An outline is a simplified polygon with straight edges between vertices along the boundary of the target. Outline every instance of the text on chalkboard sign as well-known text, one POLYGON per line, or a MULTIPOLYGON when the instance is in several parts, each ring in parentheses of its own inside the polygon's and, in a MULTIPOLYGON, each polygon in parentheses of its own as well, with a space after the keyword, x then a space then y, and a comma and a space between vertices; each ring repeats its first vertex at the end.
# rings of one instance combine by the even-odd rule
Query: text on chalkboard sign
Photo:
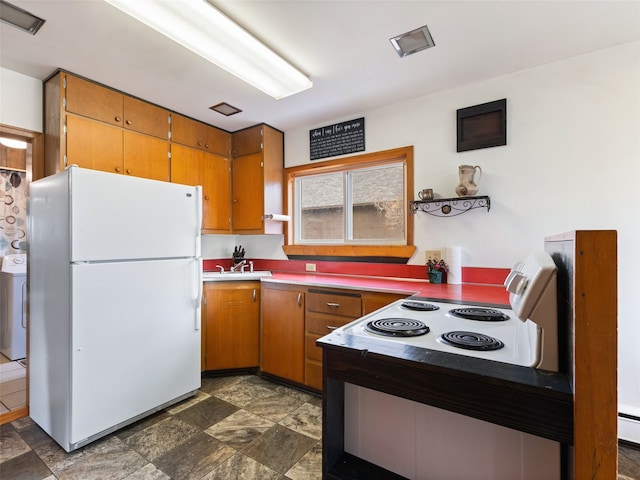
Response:
POLYGON ((356 119, 322 127, 310 130, 310 159, 313 160, 363 151, 365 150, 365 131, 364 129, 365 121, 364 117, 356 119))

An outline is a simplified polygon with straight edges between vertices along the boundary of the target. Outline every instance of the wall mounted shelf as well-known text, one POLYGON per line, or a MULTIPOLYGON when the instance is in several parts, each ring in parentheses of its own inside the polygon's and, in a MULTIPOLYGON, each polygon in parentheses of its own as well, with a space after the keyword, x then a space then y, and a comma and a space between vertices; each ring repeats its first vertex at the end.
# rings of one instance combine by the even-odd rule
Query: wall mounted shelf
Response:
POLYGON ((459 215, 473 209, 482 208, 486 208, 488 213, 490 209, 490 200, 489 196, 472 196, 466 197, 442 198, 425 201, 421 200, 417 201, 410 201, 410 212, 414 214, 419 211, 440 217, 455 216, 459 215))

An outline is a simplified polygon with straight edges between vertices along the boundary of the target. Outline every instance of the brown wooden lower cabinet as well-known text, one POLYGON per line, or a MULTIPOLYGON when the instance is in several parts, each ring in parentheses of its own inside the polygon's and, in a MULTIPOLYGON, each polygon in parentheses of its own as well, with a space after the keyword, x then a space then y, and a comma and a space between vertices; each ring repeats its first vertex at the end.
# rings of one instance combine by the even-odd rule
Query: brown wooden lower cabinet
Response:
POLYGON ((204 288, 203 354, 204 352, 203 370, 214 370, 235 369, 257 367, 259 363, 259 349, 260 335, 259 331, 260 313, 260 281, 233 281, 231 282, 206 282, 204 288))
POLYGON ((305 288, 290 285, 263 283, 262 288, 261 333, 261 360, 260 365, 261 371, 301 384, 304 382, 304 340, 305 288))
POLYGON ((400 298, 405 298, 409 294, 370 292, 344 289, 307 287, 263 282, 262 289, 261 371, 318 390, 322 390, 322 351, 316 344, 316 340, 338 328, 359 318, 363 315, 388 304, 400 298))

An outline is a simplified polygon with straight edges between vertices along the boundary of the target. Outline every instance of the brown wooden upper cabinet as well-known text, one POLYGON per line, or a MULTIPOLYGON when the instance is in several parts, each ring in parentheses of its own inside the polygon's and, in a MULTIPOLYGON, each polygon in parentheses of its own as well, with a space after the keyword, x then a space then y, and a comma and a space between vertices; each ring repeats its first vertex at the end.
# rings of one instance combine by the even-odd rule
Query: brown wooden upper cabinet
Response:
POLYGON ((250 154, 263 152, 263 129, 261 124, 256 126, 241 130, 233 133, 232 140, 232 153, 234 157, 247 155, 250 154))
POLYGON ((71 75, 66 75, 66 111, 104 122, 130 130, 165 139, 169 139, 169 111, 103 86, 71 75))
POLYGON ((171 117, 171 141, 177 143, 211 153, 226 156, 230 156, 231 144, 231 134, 225 131, 178 114, 173 113, 171 117))
POLYGON ((45 175, 54 174, 71 165, 119 174, 169 181, 169 111, 109 88, 59 70, 44 84, 45 120, 45 175))
POLYGON ((284 133, 265 124, 261 124, 238 132, 234 132, 232 142, 234 146, 244 146, 239 151, 242 155, 234 154, 232 162, 232 218, 233 232, 241 234, 278 234, 284 231, 282 222, 264 221, 264 214, 283 214, 283 206, 284 133), (245 153, 258 147, 258 152, 245 153))

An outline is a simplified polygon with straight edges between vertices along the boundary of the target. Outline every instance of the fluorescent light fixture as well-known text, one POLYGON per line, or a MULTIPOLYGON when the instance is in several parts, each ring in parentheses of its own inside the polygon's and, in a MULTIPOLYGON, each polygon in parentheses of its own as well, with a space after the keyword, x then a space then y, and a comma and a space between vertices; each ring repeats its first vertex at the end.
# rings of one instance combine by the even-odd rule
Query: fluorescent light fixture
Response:
POLYGON ((277 99, 294 94, 312 87, 312 81, 305 75, 215 8, 205 0, 105 0, 105 1, 143 23, 264 92, 277 99))
POLYGON ((33 35, 35 35, 40 28, 46 21, 38 17, 3 0, 0 0, 0 20, 19 28, 33 35))
POLYGON ((0 137, 0 144, 4 145, 6 147, 16 149, 26 149, 28 144, 24 141, 8 138, 4 137, 0 137))
POLYGON ((391 42, 400 57, 404 57, 422 50, 435 46, 435 44, 427 26, 424 26, 390 39, 391 42))

